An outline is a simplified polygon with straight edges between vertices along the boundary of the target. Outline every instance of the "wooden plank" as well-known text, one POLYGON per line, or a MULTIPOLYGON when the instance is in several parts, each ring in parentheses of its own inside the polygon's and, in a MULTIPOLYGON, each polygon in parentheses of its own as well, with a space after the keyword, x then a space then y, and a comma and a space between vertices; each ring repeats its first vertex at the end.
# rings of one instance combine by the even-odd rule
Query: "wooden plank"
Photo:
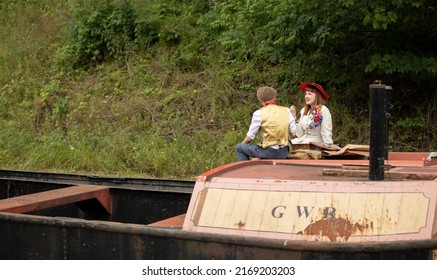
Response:
POLYGON ((90 199, 96 198, 109 213, 112 214, 112 198, 108 186, 75 185, 77 186, 66 187, 59 189, 35 193, 33 194, 19 196, 0 200, 0 212, 17 213, 26 213, 49 208, 68 204, 90 199))
POLYGON ((185 214, 181 214, 181 215, 176 216, 166 219, 149 224, 148 225, 148 226, 163 227, 178 228, 182 228, 183 223, 185 218, 185 214))
MULTIPOLYGON (((393 180, 432 180, 437 179, 437 168, 431 167, 416 168, 412 167, 398 167, 391 169, 386 169, 384 173, 385 173, 385 178, 393 180)), ((364 178, 369 176, 369 171, 364 169, 352 169, 348 168, 338 169, 333 169, 327 168, 323 170, 323 175, 330 176, 338 176, 355 177, 359 177, 364 178)))

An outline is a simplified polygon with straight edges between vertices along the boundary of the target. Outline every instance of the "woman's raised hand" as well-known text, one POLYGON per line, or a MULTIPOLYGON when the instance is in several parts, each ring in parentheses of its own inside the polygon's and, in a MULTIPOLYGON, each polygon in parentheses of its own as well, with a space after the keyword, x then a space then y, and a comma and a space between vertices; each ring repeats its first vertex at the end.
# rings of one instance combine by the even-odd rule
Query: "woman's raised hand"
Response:
POLYGON ((294 118, 296 118, 296 108, 293 104, 291 107, 290 105, 290 110, 294 118))

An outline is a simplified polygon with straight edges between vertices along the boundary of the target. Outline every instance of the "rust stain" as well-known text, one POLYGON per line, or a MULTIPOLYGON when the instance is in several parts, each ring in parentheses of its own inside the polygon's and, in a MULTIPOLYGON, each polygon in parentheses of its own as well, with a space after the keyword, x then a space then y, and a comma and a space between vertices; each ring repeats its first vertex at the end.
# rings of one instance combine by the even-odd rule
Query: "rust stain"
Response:
POLYGON ((238 224, 236 224, 239 229, 243 229, 245 224, 244 222, 240 221, 239 220, 238 224))
POLYGON ((333 219, 329 218, 327 219, 319 220, 315 222, 310 224, 302 231, 297 234, 313 235, 318 236, 326 236, 332 242, 344 240, 347 241, 354 232, 358 231, 362 231, 370 227, 373 228, 373 223, 366 223, 364 226, 358 223, 354 223, 348 219, 342 218, 337 218, 333 219))

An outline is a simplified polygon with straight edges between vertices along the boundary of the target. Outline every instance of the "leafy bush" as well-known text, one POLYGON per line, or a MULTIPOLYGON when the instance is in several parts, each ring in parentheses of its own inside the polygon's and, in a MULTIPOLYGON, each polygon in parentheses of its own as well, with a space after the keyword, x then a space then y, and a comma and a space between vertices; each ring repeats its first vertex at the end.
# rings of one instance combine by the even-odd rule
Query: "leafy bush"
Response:
POLYGON ((111 59, 126 56, 128 52, 132 47, 136 40, 136 23, 137 17, 133 8, 129 1, 105 0, 98 0, 94 1, 84 0, 79 1, 73 1, 71 5, 71 11, 73 18, 70 28, 71 32, 71 36, 62 53, 64 61, 66 61, 74 67, 87 67, 98 64, 111 59))

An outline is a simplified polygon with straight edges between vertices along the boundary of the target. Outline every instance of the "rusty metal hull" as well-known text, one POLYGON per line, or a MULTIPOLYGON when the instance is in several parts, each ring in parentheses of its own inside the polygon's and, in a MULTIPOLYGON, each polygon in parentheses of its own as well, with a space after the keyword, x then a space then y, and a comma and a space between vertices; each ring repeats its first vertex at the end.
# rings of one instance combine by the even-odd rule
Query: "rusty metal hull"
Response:
POLYGON ((263 238, 245 238, 205 233, 196 233, 184 231, 180 229, 155 227, 135 224, 106 222, 56 217, 33 216, 18 214, 8 214, 0 213, 0 259, 102 259, 106 260, 131 259, 164 259, 168 260, 197 259, 325 259, 344 260, 371 259, 432 259, 432 248, 437 248, 437 240, 427 241, 370 243, 354 244, 339 244, 303 241, 295 241, 287 242, 263 238))

